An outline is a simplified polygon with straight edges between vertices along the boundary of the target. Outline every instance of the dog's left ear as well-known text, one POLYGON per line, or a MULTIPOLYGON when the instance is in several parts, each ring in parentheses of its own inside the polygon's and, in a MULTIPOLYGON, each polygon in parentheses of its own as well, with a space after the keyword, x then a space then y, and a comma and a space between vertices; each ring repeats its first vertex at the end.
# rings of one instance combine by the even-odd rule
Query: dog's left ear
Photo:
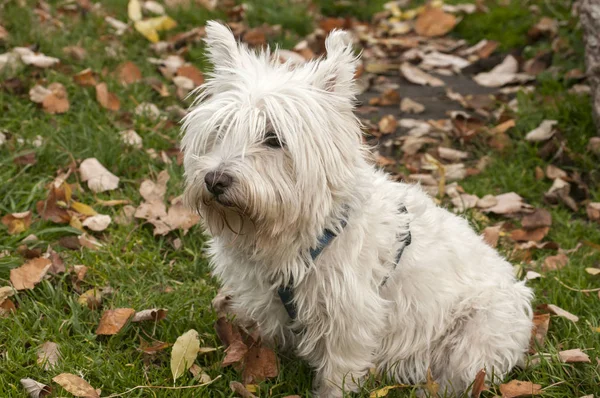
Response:
POLYGON ((350 34, 344 31, 334 30, 330 34, 326 39, 325 44, 327 53, 327 57, 322 60, 316 71, 314 83, 318 87, 327 91, 334 92, 346 96, 351 97, 356 94, 356 89, 354 81, 354 77, 358 62, 358 58, 354 53, 350 34))
POLYGON ((228 27, 215 21, 208 21, 206 25, 206 35, 205 42, 207 46, 207 50, 210 61, 212 62, 216 69, 223 68, 234 68, 240 51, 238 45, 232 32, 228 27))

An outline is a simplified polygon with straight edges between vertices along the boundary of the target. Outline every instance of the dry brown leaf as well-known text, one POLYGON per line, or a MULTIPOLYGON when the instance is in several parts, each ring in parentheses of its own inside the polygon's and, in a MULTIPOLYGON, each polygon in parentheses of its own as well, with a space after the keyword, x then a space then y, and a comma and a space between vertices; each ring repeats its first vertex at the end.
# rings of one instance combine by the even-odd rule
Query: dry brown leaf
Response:
POLYGON ((560 178, 564 180, 568 178, 568 177, 567 173, 563 170, 553 165, 549 164, 546 168, 545 173, 546 177, 552 180, 557 179, 555 178, 560 178))
POLYGON ((398 124, 398 123, 394 116, 392 115, 386 115, 380 120, 378 124, 379 130, 381 134, 390 134, 395 132, 397 128, 398 124))
POLYGON ((491 212, 497 214, 509 214, 519 212, 526 206, 523 201, 522 197, 517 194, 513 192, 502 194, 495 197, 497 202, 494 206, 488 207, 482 211, 491 212))
POLYGON ((232 364, 242 362, 244 358, 248 352, 248 347, 245 343, 239 340, 233 342, 227 347, 225 351, 226 355, 221 364, 222 368, 232 364))
POLYGON ((541 307, 546 309, 552 313, 558 316, 563 317, 573 322, 577 322, 579 319, 579 317, 555 305, 551 304, 547 304, 541 307))
POLYGON ((127 61, 117 67, 117 73, 119 81, 123 84, 126 85, 132 84, 142 80, 142 74, 140 70, 136 64, 130 61, 127 61))
POLYGON ((99 104, 106 109, 113 111, 118 111, 120 108, 120 102, 117 96, 113 93, 109 92, 106 83, 100 83, 95 86, 96 92, 96 98, 99 104))
POLYGON ((13 296, 15 292, 15 290, 10 286, 2 286, 4 287, 0 287, 0 304, 9 297, 13 296))
POLYGON ((243 384, 236 381, 231 381, 230 383, 230 387, 232 391, 238 394, 242 398, 257 398, 256 396, 249 391, 248 390, 243 384))
POLYGON ((100 397, 96 390, 88 383, 80 377, 69 373, 63 373, 51 379, 62 387, 67 391, 77 397, 92 398, 100 398, 100 397))
POLYGON ((152 355, 167 348, 171 346, 170 344, 165 342, 155 341, 151 344, 150 345, 147 341, 140 338, 141 342, 140 346, 138 350, 146 354, 152 355))
POLYGON ((530 344, 529 353, 536 353, 536 346, 543 347, 547 333, 548 333, 550 322, 550 314, 534 314, 533 321, 533 326, 530 344))
POLYGON ((83 306, 87 306, 91 310, 95 310, 101 307, 102 299, 102 294, 99 288, 93 288, 86 291, 79 296, 77 300, 79 304, 83 306))
POLYGON ((591 363, 589 356, 585 353, 579 349, 572 349, 570 350, 561 351, 558 353, 562 362, 567 363, 591 363))
POLYGON ((591 221, 595 221, 600 222, 600 202, 591 202, 586 205, 586 212, 588 217, 591 221))
POLYGON ((528 214, 523 217, 521 224, 524 229, 535 229, 543 227, 550 227, 552 224, 552 217, 549 211, 542 209, 535 209, 533 213, 528 214))
POLYGON ((96 86, 97 82, 91 69, 88 68, 81 71, 73 76, 75 83, 81 86, 96 86))
POLYGON ((27 392, 30 398, 41 398, 50 395, 52 391, 51 387, 44 384, 38 382, 30 378, 25 378, 20 380, 20 382, 27 392))
POLYGON ((9 299, 5 299, 4 301, 0 303, 0 317, 6 317, 10 314, 14 312, 16 312, 16 307, 14 303, 9 299))
POLYGON ((65 54, 66 55, 76 60, 80 61, 84 60, 87 56, 87 52, 83 47, 79 46, 67 46, 62 49, 65 54))
POLYGON ((0 27, 0 41, 3 41, 7 39, 9 35, 7 30, 1 24, 0 27))
POLYGON ((518 61, 512 55, 508 55, 501 64, 498 65, 488 72, 479 73, 473 78, 479 85, 487 87, 499 87, 513 83, 524 83, 533 79, 534 77, 522 73, 518 73, 518 61))
POLYGON ((195 88, 196 87, 202 85, 204 82, 204 77, 201 71, 192 65, 187 64, 182 66, 178 68, 176 72, 177 76, 181 76, 185 77, 189 79, 193 82, 195 88))
POLYGON ((400 109, 402 112, 409 113, 419 114, 425 111, 425 106, 409 98, 404 97, 400 103, 400 109))
POLYGON ((155 226, 154 235, 165 235, 169 232, 176 229, 182 229, 185 235, 190 228, 197 224, 200 220, 200 216, 193 212, 183 205, 182 199, 180 197, 175 199, 170 207, 166 215, 161 217, 158 221, 152 220, 148 220, 155 226))
POLYGON ((400 66, 400 70, 403 76, 410 82, 415 84, 424 85, 428 85, 434 87, 440 87, 446 85, 442 80, 431 75, 423 71, 419 68, 407 62, 405 62, 400 66))
POLYGON ((578 206, 574 199, 570 195, 571 188, 570 184, 560 178, 556 178, 548 192, 544 193, 544 199, 548 202, 552 204, 556 204, 562 201, 566 205, 573 211, 578 211, 578 206))
POLYGON ((8 233, 12 235, 21 233, 26 231, 30 227, 32 219, 32 211, 27 211, 25 212, 8 214, 2 217, 2 222, 8 229, 8 233))
POLYGON ((545 141, 551 138, 555 133, 554 126, 559 122, 555 120, 544 120, 538 127, 531 131, 526 134, 525 140, 531 142, 538 142, 545 141))
POLYGON ((485 381, 486 373, 485 369, 481 369, 477 374, 474 380, 471 392, 471 398, 479 398, 481 394, 485 389, 486 391, 485 381))
POLYGON ((66 183, 62 183, 58 188, 53 186, 50 187, 49 193, 47 199, 44 201, 38 201, 36 207, 38 213, 42 218, 42 219, 51 221, 55 223, 68 224, 71 218, 64 205, 63 204, 69 205, 71 200, 71 190, 70 185, 66 183))
POLYGON ((440 158, 450 161, 458 161, 466 159, 469 157, 469 153, 462 151, 450 148, 440 146, 440 147, 437 148, 440 158))
POLYGON ((550 229, 549 227, 540 227, 533 229, 516 229, 511 232, 511 238, 515 241, 531 241, 538 242, 542 240, 548 233, 550 229))
POLYGON ((120 213, 115 217, 115 222, 120 225, 128 225, 132 223, 134 219, 134 214, 136 213, 136 209, 135 207, 130 205, 125 205, 127 206, 124 206, 120 213))
POLYGON ((88 183, 88 187, 95 193, 102 192, 118 188, 119 178, 110 172, 95 158, 88 158, 81 163, 79 169, 82 181, 88 183))
POLYGON ((55 366, 56 366, 60 357, 60 353, 58 344, 51 342, 44 342, 37 351, 37 362, 45 371, 51 370, 55 366))
POLYGON ((113 310, 107 310, 103 313, 97 329, 95 333, 98 335, 113 335, 119 332, 125 325, 129 319, 135 312, 135 310, 131 308, 118 308, 113 310))
POLYGON ((47 56, 41 53, 34 53, 31 49, 24 47, 16 47, 12 50, 20 56, 22 61, 27 65, 32 65, 41 68, 49 68, 59 63, 61 61, 58 59, 53 57, 47 56))
POLYGON ((153 309, 149 309, 140 311, 135 313, 130 322, 154 321, 159 321, 166 318, 168 311, 167 309, 159 309, 155 308, 153 309))
POLYGON ((245 384, 250 384, 272 378, 277 376, 279 370, 277 358, 275 352, 269 348, 265 347, 261 347, 258 343, 250 347, 246 356, 244 364, 244 369, 242 373, 242 379, 245 384))
POLYGON ((545 271, 552 271, 564 268, 567 264, 569 260, 567 256, 563 253, 559 253, 559 254, 551 256, 546 257, 541 268, 545 271))
POLYGON ((501 225, 496 225, 498 226, 493 226, 487 227, 484 229, 482 233, 484 241, 489 245, 494 248, 497 247, 501 229, 501 225))
POLYGON ((41 281, 51 267, 52 263, 51 261, 45 258, 36 258, 29 261, 17 268, 10 270, 10 280, 16 290, 33 289, 35 285, 41 281))
POLYGON ((510 119, 496 126, 492 129, 492 133, 495 134, 503 134, 511 128, 515 127, 516 125, 515 121, 514 119, 510 119))
POLYGON ((452 30, 458 22, 457 18, 454 15, 446 13, 441 9, 428 6, 418 17, 415 23, 415 29, 416 33, 422 36, 431 37, 443 36, 452 30))
POLYGON ((111 221, 111 217, 107 215, 98 214, 90 217, 87 217, 82 223, 83 226, 89 228, 90 230, 98 232, 103 231, 110 225, 111 221))
POLYGON ((424 390, 427 391, 428 395, 433 398, 437 398, 439 397, 438 392, 440 387, 439 383, 436 382, 432 375, 431 369, 429 367, 427 371, 426 382, 424 386, 424 390))
POLYGON ((502 398, 513 398, 529 396, 542 394, 541 385, 532 383, 528 381, 511 380, 509 383, 500 385, 500 390, 502 394, 502 398))

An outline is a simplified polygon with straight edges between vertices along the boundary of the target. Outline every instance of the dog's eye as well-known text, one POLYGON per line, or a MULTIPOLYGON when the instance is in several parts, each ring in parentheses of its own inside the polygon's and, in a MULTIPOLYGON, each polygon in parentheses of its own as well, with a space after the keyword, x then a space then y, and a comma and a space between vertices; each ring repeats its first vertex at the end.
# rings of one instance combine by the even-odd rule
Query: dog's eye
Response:
POLYGON ((273 148, 281 148, 285 145, 284 144, 277 136, 274 132, 268 132, 265 136, 264 141, 263 141, 266 146, 273 148))

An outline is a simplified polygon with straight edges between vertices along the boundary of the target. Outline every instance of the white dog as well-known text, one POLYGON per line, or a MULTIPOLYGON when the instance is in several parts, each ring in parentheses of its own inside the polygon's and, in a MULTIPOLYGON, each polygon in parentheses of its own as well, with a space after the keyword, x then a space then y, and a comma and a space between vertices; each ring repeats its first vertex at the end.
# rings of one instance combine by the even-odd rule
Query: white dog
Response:
POLYGON ((522 360, 528 348, 532 326, 531 290, 514 278, 511 265, 481 239, 463 219, 439 207, 417 186, 393 182, 367 160, 370 156, 362 144, 360 123, 352 113, 356 90, 353 81, 357 61, 346 33, 336 30, 326 40, 327 57, 301 65, 281 64, 267 51, 256 53, 237 43, 229 28, 211 21, 206 26, 206 44, 214 69, 210 80, 202 86, 193 109, 185 119, 183 141, 187 204, 199 212, 211 240, 212 269, 232 298, 230 304, 239 321, 255 323, 264 339, 290 346, 316 370, 315 391, 319 397, 339 397, 358 388, 361 379, 372 367, 391 375, 401 382, 422 383, 428 372, 449 391, 464 392, 480 369, 502 376, 522 360))

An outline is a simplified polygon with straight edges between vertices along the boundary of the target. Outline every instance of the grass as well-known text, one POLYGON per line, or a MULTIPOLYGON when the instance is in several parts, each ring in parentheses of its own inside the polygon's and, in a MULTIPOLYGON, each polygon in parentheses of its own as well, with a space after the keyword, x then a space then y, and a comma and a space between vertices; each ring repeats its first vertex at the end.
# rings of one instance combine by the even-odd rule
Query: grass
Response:
MULTIPOLYGON (((75 230, 37 219, 26 233, 10 236, 0 224, 0 251, 9 253, 0 258, 0 287, 9 284, 9 271, 25 261, 17 252, 23 238, 33 232, 40 240, 29 249, 52 247, 61 253, 67 265, 83 264, 89 267, 82 289, 110 285, 116 292, 104 301, 104 308, 131 307, 139 310, 156 307, 169 308, 168 318, 155 324, 131 324, 113 338, 100 338, 93 334, 102 313, 79 306, 70 275, 56 276, 15 297, 18 311, 8 318, 0 318, 0 397, 26 396, 18 380, 28 377, 49 385, 53 376, 64 371, 81 375, 104 395, 120 393, 138 385, 173 386, 169 365, 169 349, 146 363, 138 349, 141 339, 171 342, 192 327, 200 333, 203 346, 219 347, 212 325, 217 317, 209 307, 218 283, 210 277, 200 229, 196 226, 186 236, 179 232, 156 239, 148 226, 111 226, 108 233, 96 235, 106 245, 100 250, 67 251, 55 243, 75 230), (36 350, 44 341, 58 342, 63 357, 56 369, 44 372, 36 363, 36 350), (175 238, 181 239, 182 249, 173 248, 175 238)), ((143 83, 122 87, 110 73, 123 60, 136 62, 145 77, 163 78, 145 58, 153 56, 145 39, 131 31, 115 42, 117 58, 106 56, 108 28, 97 15, 59 17, 67 24, 61 29, 37 22, 32 1, 23 8, 12 2, 1 7, 0 22, 11 34, 7 42, 0 45, 0 54, 15 46, 36 45, 42 53, 64 59, 63 68, 46 70, 22 69, 15 77, 21 81, 23 90, 0 89, 0 127, 15 138, 0 147, 0 215, 34 209, 37 201, 46 198, 46 185, 74 160, 94 157, 122 179, 119 190, 96 195, 101 199, 130 199, 136 205, 142 200, 138 192, 140 181, 167 168, 170 175, 167 197, 180 195, 182 168, 175 163, 167 165, 140 150, 133 150, 122 145, 118 132, 131 126, 144 138, 144 147, 167 151, 178 143, 178 127, 176 119, 164 124, 131 114, 137 103, 153 102, 161 109, 181 103, 172 96, 164 99, 143 83), (62 82, 67 89, 72 110, 61 116, 47 115, 28 99, 27 90, 36 83, 62 82), (121 100, 122 111, 113 114, 98 106, 93 88, 78 87, 69 76, 88 66, 97 72, 107 71, 102 79, 121 100), (89 53, 84 61, 69 60, 62 54, 62 47, 79 44, 89 53), (16 166, 12 158, 31 151, 36 152, 36 165, 16 166), (44 142, 38 149, 31 143, 40 134, 44 142)), ((554 222, 548 237, 568 250, 581 241, 600 242, 599 226, 588 223, 583 210, 574 214, 563 206, 550 207, 543 203, 543 194, 552 182, 534 179, 535 166, 544 167, 549 163, 537 156, 537 146, 523 141, 524 134, 545 119, 555 119, 576 159, 561 168, 580 171, 590 185, 592 200, 599 201, 597 158, 587 153, 584 146, 594 133, 588 98, 566 93, 569 83, 548 74, 542 77, 537 94, 520 95, 516 129, 509 131, 513 146, 502 154, 481 146, 478 154, 492 156, 493 162, 483 173, 460 182, 467 192, 479 195, 515 191, 532 205, 549 208, 554 222)), ((600 251, 592 246, 584 246, 571 255, 568 267, 531 282, 536 292, 536 304, 552 303, 580 316, 578 324, 553 316, 545 351, 553 358, 514 373, 509 377, 536 382, 545 387, 544 397, 561 397, 600 393, 597 361, 600 344, 600 299, 595 295, 569 291, 557 281, 582 289, 598 287, 598 278, 585 273, 584 268, 599 265, 600 251), (585 348, 593 364, 562 364, 555 359, 558 351, 572 348, 585 348)), ((554 64, 565 68, 582 67, 581 42, 572 18, 564 16, 569 4, 539 1, 521 4, 503 8, 490 1, 491 13, 469 16, 459 25, 456 34, 472 42, 485 38, 499 40, 503 50, 526 46, 525 54, 534 54, 548 44, 526 42, 524 34, 536 20, 526 6, 539 3, 542 14, 561 13, 569 23, 560 30, 575 52, 555 56, 554 64)), ((247 19, 253 25, 282 23, 290 41, 311 31, 311 18, 293 1, 251 1, 247 19)), ((240 379, 237 371, 218 366, 224 353, 220 350, 200 356, 196 362, 213 378, 222 377, 208 388, 177 390, 136 390, 126 396, 230 397, 229 381, 240 379)), ((312 376, 307 365, 281 353, 282 365, 280 377, 260 384, 257 395, 279 397, 294 394, 310 396, 312 376)), ((317 3, 323 13, 334 16, 357 12, 363 20, 380 10, 380 2, 336 3, 322 0, 317 3)), ((168 12, 179 24, 177 31, 185 31, 221 14, 198 11, 190 12, 180 8, 168 12)), ((87 188, 76 193, 78 199, 115 218, 119 208, 101 207, 87 188)), ((109 14, 126 21, 126 1, 119 0, 101 2, 109 14)), ((201 45, 194 45, 185 57, 202 69, 206 64, 201 45)), ((393 381, 370 379, 360 396, 393 381)), ((479 214, 469 213, 472 222, 479 230, 497 219, 485 220, 479 214)), ((417 396, 414 388, 391 390, 389 397, 417 396)), ((533 252, 534 266, 523 265, 535 270, 550 251, 533 252)), ((176 386, 192 386, 198 384, 188 373, 176 381, 176 386)), ((51 3, 51 14, 57 16, 60 3, 51 3)), ((54 384, 55 396, 69 395, 54 384)), ((511 256, 510 245, 504 241, 503 253, 511 256)))

